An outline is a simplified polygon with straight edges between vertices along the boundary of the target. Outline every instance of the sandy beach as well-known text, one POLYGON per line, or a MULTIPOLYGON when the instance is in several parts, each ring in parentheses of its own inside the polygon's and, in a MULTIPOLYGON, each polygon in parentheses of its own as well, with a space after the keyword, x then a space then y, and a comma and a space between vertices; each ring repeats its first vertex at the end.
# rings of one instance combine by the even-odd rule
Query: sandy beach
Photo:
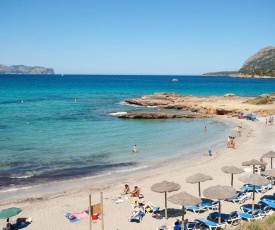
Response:
MULTIPOLYGON (((181 185, 181 189, 177 192, 168 193, 168 197, 182 191, 198 196, 198 188, 197 184, 189 184, 185 181, 187 177, 197 173, 203 173, 212 176, 214 180, 201 183, 201 187, 202 191, 212 185, 225 185, 230 186, 231 175, 222 172, 221 168, 224 166, 234 166, 243 168, 242 162, 247 160, 254 159, 259 160, 261 156, 267 152, 275 149, 274 136, 275 138, 275 126, 265 126, 265 117, 259 118, 259 121, 251 121, 224 116, 220 116, 219 119, 230 121, 238 125, 242 122, 243 127, 242 132, 242 136, 236 138, 236 149, 226 148, 226 140, 223 148, 212 151, 212 157, 208 156, 207 151, 200 157, 187 160, 180 160, 175 163, 161 167, 157 169, 126 175, 114 180, 110 176, 110 180, 104 184, 91 181, 78 181, 74 187, 61 187, 57 191, 46 190, 36 194, 21 194, 19 190, 11 200, 2 200, 0 207, 1 210, 9 207, 18 207, 23 210, 18 216, 11 218, 11 223, 18 217, 31 217, 34 221, 25 229, 32 230, 64 230, 89 229, 88 223, 88 219, 83 219, 74 223, 70 223, 64 216, 68 212, 72 213, 87 210, 88 204, 88 194, 92 194, 92 204, 100 202, 100 192, 103 192, 104 206, 104 221, 105 229, 111 230, 144 229, 156 229, 164 224, 171 226, 176 219, 181 218, 181 216, 175 216, 159 220, 152 218, 152 214, 146 214, 140 223, 128 222, 128 218, 132 213, 131 200, 123 196, 124 202, 116 204, 111 201, 111 198, 117 196, 122 192, 125 183, 129 184, 132 191, 135 185, 141 187, 145 202, 151 202, 157 206, 162 210, 164 209, 164 194, 152 192, 150 188, 154 184, 164 180, 176 182, 181 185)), ((240 205, 222 201, 222 212, 227 213, 236 210, 240 210, 240 205)), ((206 217, 209 213, 209 211, 197 215, 188 211, 185 217, 191 221, 199 217, 206 217)), ((244 184, 237 178, 249 173, 244 173, 240 175, 234 175, 234 187, 237 191, 244 184)), ((101 229, 101 220, 93 222, 92 227, 93 230, 101 229)), ((180 210, 181 206, 172 204, 168 200, 168 208, 173 209, 180 210)), ((270 159, 264 159, 268 164, 266 169, 270 169, 270 159)), ((5 220, 0 220, 0 227, 5 227, 5 220)), ((265 194, 274 194, 275 188, 269 191, 265 194)), ((262 195, 256 194, 256 202, 262 195)), ((246 202, 251 204, 251 200, 246 202)))

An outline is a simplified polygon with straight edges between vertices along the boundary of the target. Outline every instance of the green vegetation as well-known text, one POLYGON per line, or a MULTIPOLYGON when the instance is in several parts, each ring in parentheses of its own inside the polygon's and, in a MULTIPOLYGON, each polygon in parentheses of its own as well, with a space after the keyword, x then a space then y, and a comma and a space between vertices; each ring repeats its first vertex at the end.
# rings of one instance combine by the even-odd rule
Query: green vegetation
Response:
POLYGON ((274 100, 275 102, 275 97, 274 97, 271 95, 265 95, 267 96, 262 96, 252 99, 249 100, 244 102, 245 103, 258 105, 265 104, 273 104, 274 100))
POLYGON ((242 224, 236 229, 239 230, 274 230, 275 228, 275 216, 270 216, 272 217, 269 217, 264 220, 255 221, 251 222, 248 222, 244 224, 242 224))

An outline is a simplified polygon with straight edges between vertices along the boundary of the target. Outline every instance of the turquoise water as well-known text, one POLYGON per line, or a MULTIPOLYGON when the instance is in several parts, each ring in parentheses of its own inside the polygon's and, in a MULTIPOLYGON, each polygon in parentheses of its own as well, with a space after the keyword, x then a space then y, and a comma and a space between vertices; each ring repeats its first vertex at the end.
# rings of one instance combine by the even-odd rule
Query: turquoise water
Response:
POLYGON ((47 182, 100 174, 106 171, 112 171, 131 170, 158 164, 163 161, 194 156, 208 150, 209 146, 214 147, 225 140, 231 126, 208 119, 174 120, 131 120, 119 119, 111 114, 121 112, 151 110, 156 110, 156 108, 146 108, 135 106, 130 106, 122 101, 126 98, 137 97, 158 92, 175 92, 186 95, 222 95, 226 93, 232 93, 243 96, 255 96, 260 94, 273 92, 275 88, 275 79, 249 79, 222 77, 178 76, 179 82, 170 81, 175 77, 165 76, 142 76, 68 75, 63 76, 57 75, 41 76, 0 75, 0 158, 0 189, 47 182), (133 154, 131 150, 135 143, 138 148, 138 154, 133 154), (205 135, 202 129, 206 126, 208 130, 205 135))

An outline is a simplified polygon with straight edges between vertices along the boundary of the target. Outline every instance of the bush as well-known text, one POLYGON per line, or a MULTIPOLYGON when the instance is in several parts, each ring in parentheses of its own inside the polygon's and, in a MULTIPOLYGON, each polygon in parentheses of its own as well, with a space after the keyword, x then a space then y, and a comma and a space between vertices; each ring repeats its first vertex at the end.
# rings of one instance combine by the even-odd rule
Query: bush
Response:
POLYGON ((242 225, 240 227, 241 230, 267 230, 269 229, 265 227, 267 226, 265 226, 263 221, 256 221, 254 222, 249 222, 242 225))
POLYGON ((269 217, 267 220, 266 218, 266 223, 269 225, 271 225, 275 223, 275 216, 273 216, 269 217))

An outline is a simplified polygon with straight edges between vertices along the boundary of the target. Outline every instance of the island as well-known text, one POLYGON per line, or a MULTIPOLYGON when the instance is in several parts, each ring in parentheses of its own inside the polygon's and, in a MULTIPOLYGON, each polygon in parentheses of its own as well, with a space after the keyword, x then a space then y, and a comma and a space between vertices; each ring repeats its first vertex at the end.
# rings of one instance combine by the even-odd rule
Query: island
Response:
POLYGON ((21 65, 16 65, 8 66, 0 64, 0 74, 54 74, 54 70, 52 68, 48 68, 37 66, 33 67, 21 65))

